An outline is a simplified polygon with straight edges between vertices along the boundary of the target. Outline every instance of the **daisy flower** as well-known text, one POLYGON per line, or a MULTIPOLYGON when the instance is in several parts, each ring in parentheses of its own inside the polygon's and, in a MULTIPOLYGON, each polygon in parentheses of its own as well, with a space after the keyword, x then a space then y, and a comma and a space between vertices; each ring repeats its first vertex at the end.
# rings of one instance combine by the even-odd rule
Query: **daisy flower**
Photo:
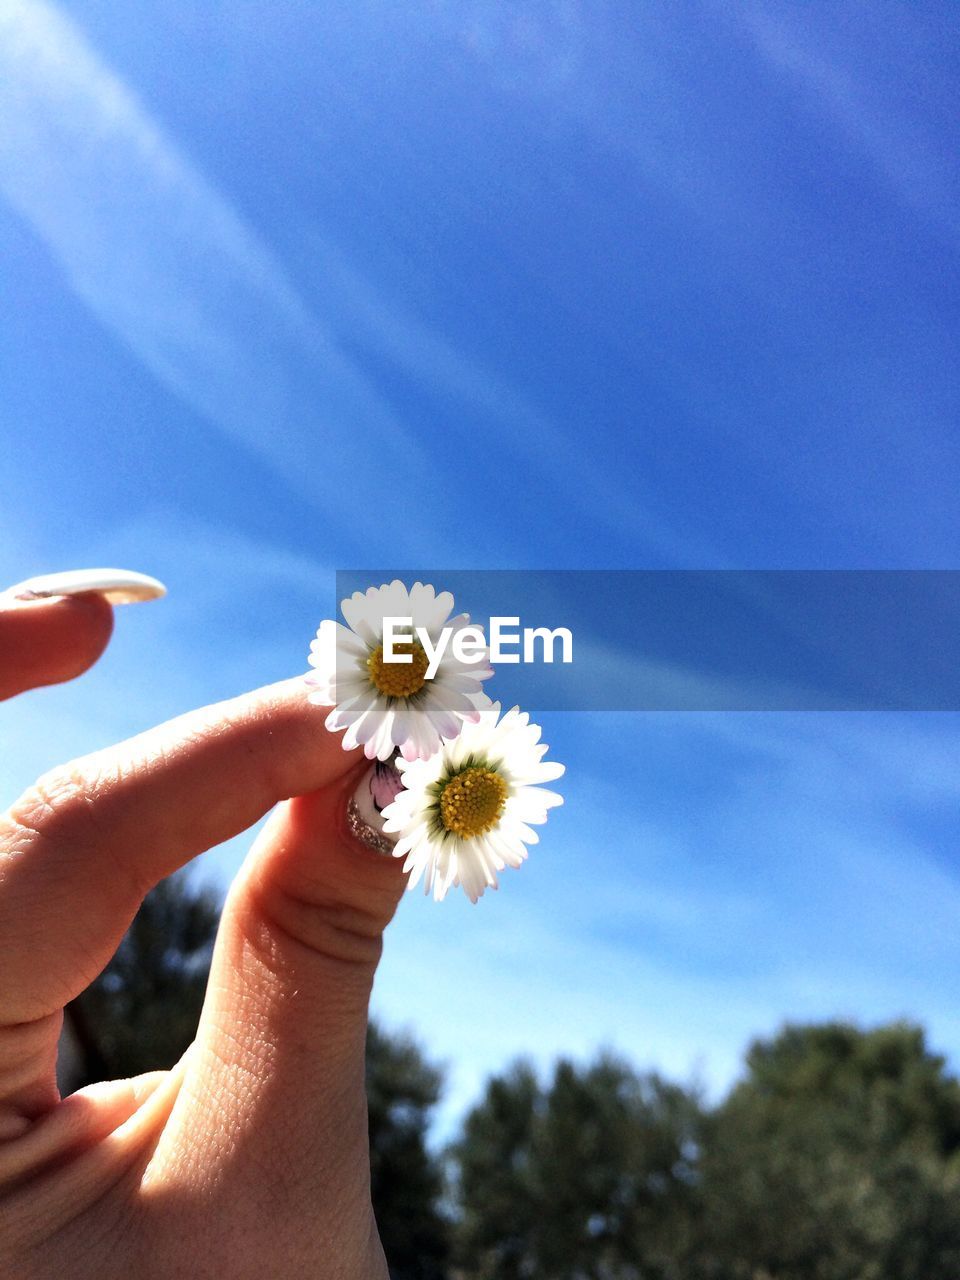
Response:
POLYGON ((497 888, 497 873, 507 865, 517 868, 527 856, 526 844, 536 843, 539 837, 529 824, 545 823, 548 809, 563 802, 561 796, 538 785, 561 777, 565 766, 542 760, 548 746, 539 742, 541 729, 515 706, 500 718, 500 703, 491 703, 475 723, 465 724, 455 740, 445 740, 440 751, 428 760, 396 761, 405 787, 383 811, 382 830, 396 839, 393 855, 406 858, 403 870, 410 871, 409 890, 424 878, 424 891, 440 901, 451 886, 461 885, 472 902, 476 902, 487 886, 497 888))
POLYGON ((406 760, 428 757, 440 749, 441 737, 456 738, 464 721, 474 721, 490 701, 482 689, 482 681, 493 675, 485 648, 476 662, 462 662, 454 653, 455 635, 469 625, 469 616, 462 613, 451 619, 454 601, 450 592, 435 593, 433 587, 416 581, 410 590, 398 579, 389 584, 355 593, 340 604, 347 626, 325 619, 311 645, 309 661, 316 671, 306 678, 311 687, 310 702, 333 707, 325 722, 330 731, 345 730, 342 746, 348 751, 361 744, 368 759, 388 760, 397 748, 406 760), (413 636, 422 627, 434 651, 444 628, 449 636, 433 678, 428 679, 429 657, 419 639, 394 644, 395 653, 410 656, 407 662, 385 661, 383 637, 385 617, 412 618, 413 636))

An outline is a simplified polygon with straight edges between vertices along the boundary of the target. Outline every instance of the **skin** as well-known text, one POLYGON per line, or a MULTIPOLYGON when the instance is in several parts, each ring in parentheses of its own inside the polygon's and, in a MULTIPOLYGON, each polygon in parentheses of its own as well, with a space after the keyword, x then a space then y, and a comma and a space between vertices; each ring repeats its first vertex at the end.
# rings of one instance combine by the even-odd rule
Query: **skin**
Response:
MULTIPOLYGON (((405 885, 400 863, 357 844, 342 826, 346 800, 369 764, 323 728, 324 712, 306 701, 301 681, 293 679, 185 716, 45 774, 0 821, 0 1274, 13 1280, 204 1277, 367 1278, 388 1276, 371 1208, 363 1069, 368 1001, 383 937, 405 885), (61 1100, 54 1078, 63 1007, 103 969, 149 888, 203 850, 241 832, 274 809, 229 893, 216 942, 207 997, 195 1042, 174 1070, 91 1087, 61 1100)), ((113 610, 97 595, 0 607, 0 698, 72 678, 94 663, 109 641, 113 610)))

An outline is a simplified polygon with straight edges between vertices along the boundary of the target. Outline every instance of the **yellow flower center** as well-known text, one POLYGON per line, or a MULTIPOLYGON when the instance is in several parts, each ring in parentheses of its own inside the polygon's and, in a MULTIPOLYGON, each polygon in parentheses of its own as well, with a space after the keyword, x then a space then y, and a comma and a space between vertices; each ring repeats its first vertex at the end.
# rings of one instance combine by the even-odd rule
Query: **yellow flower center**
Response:
POLYGON ((470 839, 485 833, 495 826, 502 814, 507 796, 506 784, 500 775, 488 769, 471 766, 453 778, 446 784, 440 797, 440 814, 443 825, 450 832, 464 839, 470 839))
POLYGON ((394 643, 394 653, 413 655, 410 662, 384 661, 382 643, 368 657, 367 666, 371 682, 384 696, 396 698, 407 698, 420 691, 425 683, 429 661, 423 647, 416 641, 394 643))

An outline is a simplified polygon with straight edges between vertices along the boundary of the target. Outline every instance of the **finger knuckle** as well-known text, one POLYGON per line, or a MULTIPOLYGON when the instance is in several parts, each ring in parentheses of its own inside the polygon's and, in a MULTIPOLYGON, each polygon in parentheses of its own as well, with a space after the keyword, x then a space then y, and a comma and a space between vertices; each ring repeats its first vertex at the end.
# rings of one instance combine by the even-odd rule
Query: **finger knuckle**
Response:
POLYGON ((261 895, 259 905, 260 911, 269 928, 316 955, 347 966, 372 971, 376 967, 382 952, 382 923, 366 911, 337 901, 307 897, 274 885, 270 892, 261 895))
POLYGON ((55 768, 45 773, 23 793, 10 809, 8 816, 14 827, 36 837, 61 839, 83 843, 87 837, 94 838, 102 826, 102 818, 99 811, 108 783, 101 770, 91 759, 82 759, 55 768))

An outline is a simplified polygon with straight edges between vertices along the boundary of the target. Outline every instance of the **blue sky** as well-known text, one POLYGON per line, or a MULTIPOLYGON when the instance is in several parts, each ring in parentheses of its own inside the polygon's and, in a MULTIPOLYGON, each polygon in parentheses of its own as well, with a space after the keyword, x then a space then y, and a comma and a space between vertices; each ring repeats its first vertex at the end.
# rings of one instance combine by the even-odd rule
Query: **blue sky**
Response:
MULTIPOLYGON (((953 116, 956 32, 950 5, 490 3, 486 0, 274 5, 255 0, 42 3, 13 0, 0 13, 0 249, 5 267, 0 339, 0 571, 7 579, 90 564, 118 564, 160 575, 171 589, 164 603, 123 611, 109 655, 82 683, 25 697, 3 712, 0 781, 9 795, 58 758, 91 749, 195 705, 299 671, 339 568, 388 563, 473 568, 957 568, 957 250, 960 242, 953 116)), ((788 1018, 917 1016, 958 1064, 960 722, 951 714, 544 714, 545 737, 568 766, 566 801, 526 866, 477 907, 409 898, 391 933, 374 1001, 388 1023, 411 1027, 450 1068, 448 1120, 511 1055, 587 1054, 602 1043, 719 1091, 733 1076, 746 1041, 788 1018)), ((210 853, 197 872, 226 884, 249 841, 210 853)))

